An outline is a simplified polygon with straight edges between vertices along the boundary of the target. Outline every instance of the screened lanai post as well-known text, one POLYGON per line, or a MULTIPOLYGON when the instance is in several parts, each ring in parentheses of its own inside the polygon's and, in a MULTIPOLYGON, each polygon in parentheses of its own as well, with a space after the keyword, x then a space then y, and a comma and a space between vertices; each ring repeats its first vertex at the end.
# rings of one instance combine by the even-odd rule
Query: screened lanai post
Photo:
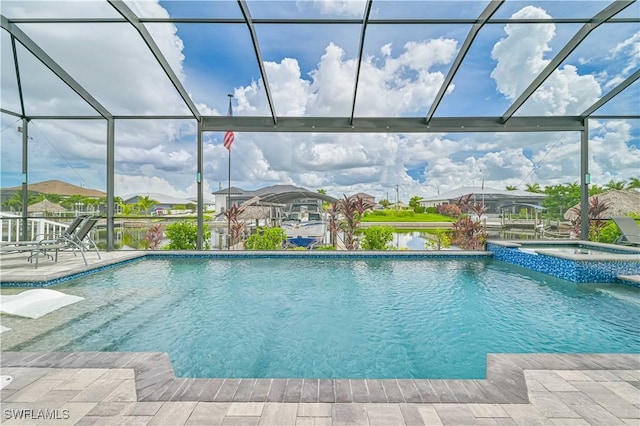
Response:
POLYGON ((115 119, 107 119, 107 134, 106 169, 107 177, 106 175, 107 209, 107 221, 106 225, 107 231, 107 251, 114 251, 114 239, 115 231, 114 227, 115 205, 115 187, 114 183, 115 167, 115 119))
POLYGON ((580 206, 581 213, 580 240, 589 240, 589 190, 590 178, 588 164, 589 166, 588 155, 588 138, 589 134, 588 127, 588 119, 584 119, 584 127, 580 134, 581 134, 581 208, 580 206))
POLYGON ((203 215, 203 183, 202 185, 203 177, 203 154, 202 121, 201 119, 197 121, 197 170, 196 174, 197 192, 197 233, 196 250, 203 250, 203 236, 204 232, 203 215))
POLYGON ((22 122, 22 210, 21 214, 22 218, 21 230, 22 240, 29 240, 27 233, 28 229, 28 127, 29 119, 23 117, 22 122))

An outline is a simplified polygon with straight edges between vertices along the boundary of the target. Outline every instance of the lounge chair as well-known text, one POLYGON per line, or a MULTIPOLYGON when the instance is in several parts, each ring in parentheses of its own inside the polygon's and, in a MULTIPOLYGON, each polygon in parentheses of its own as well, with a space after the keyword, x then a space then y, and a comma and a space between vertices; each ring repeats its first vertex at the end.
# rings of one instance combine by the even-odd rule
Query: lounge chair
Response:
POLYGON ((640 246, 640 227, 633 218, 629 217, 613 217, 612 219, 618 227, 621 233, 620 237, 617 238, 614 243, 627 245, 640 246))
MULTIPOLYGON (((78 227, 75 233, 71 233, 67 235, 63 235, 58 239, 51 241, 54 244, 63 244, 66 246, 58 250, 71 249, 75 253, 76 248, 81 253, 86 266, 87 264, 86 258, 84 252, 88 250, 93 250, 96 252, 98 259, 101 259, 96 243, 91 238, 89 234, 93 227, 94 227, 98 220, 97 218, 85 218, 78 227)), ((57 249, 56 251, 56 261, 57 261, 57 249)))
POLYGON ((0 244, 0 254, 31 253, 27 260, 34 263, 36 270, 39 262, 39 258, 41 254, 51 258, 53 261, 54 257, 46 253, 52 251, 56 254, 55 259, 57 262, 57 250, 67 247, 65 243, 54 241, 56 240, 38 240, 34 241, 24 241, 2 242, 0 244))
POLYGON ((83 216, 75 219, 63 233, 58 236, 40 237, 32 241, 4 242, 0 243, 0 253, 6 254, 19 253, 31 253, 27 260, 34 263, 36 270, 39 263, 39 259, 41 255, 48 257, 57 262, 59 250, 73 249, 74 255, 76 249, 80 252, 85 264, 88 265, 84 252, 93 248, 96 252, 99 259, 101 258, 97 247, 94 241, 90 238, 89 233, 99 219, 83 216))

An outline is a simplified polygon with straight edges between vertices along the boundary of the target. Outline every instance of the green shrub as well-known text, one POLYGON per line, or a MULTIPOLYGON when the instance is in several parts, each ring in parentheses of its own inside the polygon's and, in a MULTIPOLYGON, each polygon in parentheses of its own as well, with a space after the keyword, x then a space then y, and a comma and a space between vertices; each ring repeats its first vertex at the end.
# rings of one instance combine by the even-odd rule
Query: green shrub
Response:
POLYGON ((245 248, 248 250, 277 250, 282 249, 283 242, 286 241, 286 233, 282 228, 276 227, 272 228, 262 227, 258 228, 258 232, 249 236, 245 242, 245 248))
POLYGON ((312 248, 315 250, 328 251, 333 251, 337 250, 336 247, 335 247, 331 245, 323 245, 312 248))
POLYGON ((366 250, 387 250, 391 248, 391 242, 393 239, 394 228, 387 226, 371 226, 371 227, 364 229, 364 237, 362 241, 362 248, 366 250))
POLYGON ((425 241, 425 249, 430 250, 439 250, 450 247, 451 243, 451 239, 449 235, 450 231, 441 228, 437 228, 434 232, 430 232, 429 235, 430 235, 429 240, 425 241))
MULTIPOLYGON (((197 235, 198 233, 197 224, 193 222, 182 221, 166 226, 165 235, 171 242, 163 249, 170 250, 195 250, 197 247, 197 235)), ((211 233, 208 229, 208 226, 204 223, 203 234, 204 249, 210 249, 209 239, 211 238, 211 233)))
POLYGON ((603 227, 601 229, 598 237, 597 242, 606 243, 614 243, 617 238, 621 235, 619 230, 615 222, 611 221, 603 227))
POLYGON ((437 207, 427 207, 425 211, 427 213, 432 214, 437 213, 436 208, 437 207))

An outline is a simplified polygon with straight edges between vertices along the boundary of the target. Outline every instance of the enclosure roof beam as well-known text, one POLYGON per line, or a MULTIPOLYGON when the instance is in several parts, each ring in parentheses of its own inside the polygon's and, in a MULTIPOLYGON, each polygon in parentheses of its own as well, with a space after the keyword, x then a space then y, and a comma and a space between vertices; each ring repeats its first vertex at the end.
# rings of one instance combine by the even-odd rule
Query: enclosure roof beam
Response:
MULTIPOLYGON (((483 23, 480 18, 465 18, 461 19, 451 18, 431 19, 417 18, 379 19, 373 18, 368 21, 368 25, 391 25, 395 24, 408 25, 471 25, 483 23)), ((245 20, 241 18, 195 17, 137 17, 140 23, 208 24, 246 24, 245 20)), ((332 19, 253 18, 252 23, 259 25, 269 24, 278 25, 325 25, 329 24, 360 25, 364 22, 360 18, 332 19)), ((19 24, 82 23, 129 23, 125 18, 100 18, 90 17, 68 18, 53 17, 41 18, 23 17, 19 18, 11 18, 10 22, 19 24)), ((592 18, 495 18, 489 20, 486 24, 496 24, 500 25, 513 24, 543 24, 547 23, 558 24, 582 24, 589 23, 592 18)), ((633 17, 609 18, 608 23, 640 23, 640 18, 633 17)))
POLYGON ((27 117, 19 113, 14 112, 9 110, 3 109, 5 108, 0 108, 0 113, 2 113, 13 116, 21 118, 27 118, 27 117))
POLYGON ((144 25, 133 11, 121 0, 107 0, 138 32, 165 73, 195 118, 200 120, 201 116, 197 108, 184 87, 171 67, 152 37, 144 25))
POLYGON ((549 63, 542 72, 537 75, 536 77, 512 105, 508 109, 502 116, 502 123, 507 122, 513 115, 531 96, 591 32, 615 15, 636 1, 634 0, 616 0, 597 14, 576 33, 572 38, 549 63))
POLYGON ((560 117, 547 116, 541 117, 514 117, 506 124, 502 122, 500 117, 435 117, 427 124, 424 118, 372 117, 354 118, 352 123, 349 117, 280 117, 278 124, 274 125, 270 117, 220 116, 203 116, 203 131, 224 131, 282 133, 295 132, 320 133, 324 132, 331 133, 448 133, 487 132, 534 132, 557 131, 582 131, 584 127, 583 120, 578 116, 560 117))
POLYGON ((0 15, 0 25, 5 30, 21 44, 49 69, 83 99, 103 117, 107 119, 112 118, 112 114, 101 104, 58 64, 18 27, 7 19, 4 15, 0 15))
POLYGON ((426 123, 430 121, 449 87, 454 77, 472 45, 475 38, 484 25, 504 2, 504 0, 492 0, 483 11, 479 17, 478 22, 474 23, 471 29, 463 43, 459 51, 432 104, 426 116, 426 123))
POLYGON ((360 37, 358 57, 355 79, 353 96, 350 119, 352 123, 353 122, 355 111, 355 107, 356 103, 358 86, 363 54, 366 31, 367 26, 372 4, 372 0, 367 0, 364 16, 362 24, 360 37))
POLYGON ((275 109, 273 97, 271 93, 270 86, 268 82, 267 75, 258 41, 258 39, 248 5, 245 0, 238 0, 238 3, 243 15, 251 37, 255 55, 263 82, 265 92, 272 116, 273 124, 277 124, 278 120, 275 109))
POLYGON ((609 101, 640 78, 640 69, 637 70, 618 85, 604 96, 602 97, 590 107, 581 114, 581 117, 585 118, 591 115, 609 101))
POLYGON ((16 45, 16 41, 15 37, 11 34, 11 43, 12 53, 14 64, 16 79, 18 93, 21 112, 23 117, 26 115, 25 111, 24 98, 23 94, 19 63, 18 61, 16 45))

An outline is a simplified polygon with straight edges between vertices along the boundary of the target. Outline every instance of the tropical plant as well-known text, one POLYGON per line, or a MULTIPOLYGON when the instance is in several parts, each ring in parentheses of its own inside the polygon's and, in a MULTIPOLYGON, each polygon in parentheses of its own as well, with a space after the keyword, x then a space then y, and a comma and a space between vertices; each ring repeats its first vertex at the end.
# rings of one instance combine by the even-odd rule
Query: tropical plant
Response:
POLYGON ((485 228, 479 221, 475 221, 468 216, 460 219, 452 225, 453 229, 453 234, 452 243, 459 245, 464 250, 483 250, 487 235, 485 228))
POLYGON ((417 210, 420 206, 419 201, 423 199, 423 197, 419 196, 413 196, 409 201, 409 206, 412 208, 417 212, 417 210))
POLYGON ((504 188, 508 191, 513 191, 517 190, 517 187, 512 185, 508 185, 504 188))
POLYGON ((539 184, 538 183, 535 183, 531 184, 527 184, 525 185, 525 189, 527 192, 538 193, 542 193, 543 191, 539 184))
POLYGON ((603 243, 613 243, 619 238, 621 234, 619 229, 617 225, 612 221, 607 222, 600 230, 599 234, 596 241, 603 243))
POLYGON ((462 212, 474 214, 477 218, 479 220, 488 210, 484 203, 472 201, 472 194, 468 194, 460 198, 456 203, 462 212))
POLYGON ((548 196, 542 201, 542 205, 547 209, 546 211, 549 218, 556 219, 562 219, 566 210, 571 207, 580 202, 581 195, 580 190, 580 185, 576 183, 572 183, 570 184, 546 186, 544 193, 548 196))
POLYGON ((355 202, 355 208, 359 215, 360 218, 364 215, 365 211, 373 209, 373 205, 367 201, 361 196, 356 194, 357 195, 351 196, 355 198, 354 204, 355 202))
POLYGON ((387 208, 391 205, 391 202, 389 200, 385 199, 381 199, 379 202, 379 203, 382 207, 386 209, 387 208))
POLYGON ((245 211, 245 207, 242 207, 234 204, 227 209, 224 213, 224 217, 225 216, 229 222, 230 234, 231 240, 229 244, 232 246, 239 242, 241 237, 244 230, 244 223, 239 221, 239 216, 245 211))
POLYGON ((475 215, 475 220, 468 216, 460 218, 457 222, 453 224, 453 235, 452 242, 459 245, 464 250, 483 250, 488 235, 484 226, 481 222, 481 217, 487 212, 487 207, 481 202, 475 202, 471 200, 472 193, 460 198, 456 203, 462 212, 475 215))
POLYGON ((145 244, 147 249, 154 250, 158 249, 163 238, 163 226, 160 224, 153 224, 147 231, 145 235, 145 244))
POLYGON ((394 229, 389 226, 372 226, 364 229, 364 237, 362 241, 362 248, 365 250, 387 250, 392 248, 391 241, 392 243, 394 229))
POLYGON ((136 205, 140 212, 141 213, 146 215, 150 214, 151 209, 158 204, 159 204, 159 202, 150 198, 150 196, 143 196, 138 198, 136 205))
MULTIPOLYGON (((5 201, 4 205, 8 207, 13 211, 18 211, 22 210, 23 198, 22 200, 23 194, 23 190, 17 190, 5 201)), ((37 193, 28 190, 27 195, 27 205, 30 205, 36 202, 40 201, 37 193)))
POLYGON ((628 179, 628 180, 626 188, 629 189, 640 189, 640 178, 638 177, 632 177, 628 179))
POLYGON ((344 232, 345 238, 344 245, 347 250, 357 250, 357 242, 355 238, 355 232, 360 220, 360 216, 356 204, 356 196, 347 196, 343 193, 343 199, 338 202, 338 210, 342 216, 342 219, 339 223, 339 228, 344 232))
POLYGON ((612 180, 605 184, 605 188, 609 189, 610 190, 621 190, 625 189, 626 185, 626 181, 622 180, 620 181, 616 181, 612 180))
POLYGON ((283 244, 286 240, 286 233, 282 228, 276 227, 270 228, 266 227, 258 228, 258 232, 249 236, 245 243, 245 248, 249 250, 278 250, 283 248, 283 244))
POLYGON ((436 212, 439 214, 454 218, 458 218, 460 217, 462 213, 460 209, 460 207, 455 204, 441 204, 436 207, 436 212))
POLYGON ((451 239, 447 230, 441 228, 437 228, 434 233, 429 233, 429 239, 425 241, 425 249, 430 250, 439 250, 450 247, 451 243, 451 239))
MULTIPOLYGON (((195 222, 180 221, 171 224, 166 227, 165 234, 170 242, 164 248, 168 250, 195 250, 197 247, 198 228, 195 222)), ((208 227, 205 223, 203 233, 204 249, 210 249, 209 239, 211 238, 211 233, 208 229, 208 227)))
MULTIPOLYGON (((603 215, 610 207, 608 203, 600 202, 599 197, 595 196, 589 199, 588 211, 589 223, 589 240, 594 241, 598 241, 600 238, 601 229, 606 225, 603 215)), ((575 217, 571 221, 573 232, 577 235, 581 235, 581 208, 578 205, 570 210, 575 213, 575 217)))

